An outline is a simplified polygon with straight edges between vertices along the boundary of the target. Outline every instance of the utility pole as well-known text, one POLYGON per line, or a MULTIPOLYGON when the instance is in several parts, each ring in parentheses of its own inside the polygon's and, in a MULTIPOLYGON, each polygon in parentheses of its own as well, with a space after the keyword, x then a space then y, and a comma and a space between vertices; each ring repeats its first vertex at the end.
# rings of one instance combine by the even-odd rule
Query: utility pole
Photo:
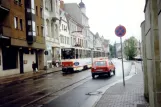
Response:
POLYGON ((121 51, 122 63, 122 67, 123 79, 123 84, 125 87, 125 82, 124 69, 123 56, 123 48, 122 41, 122 37, 120 37, 121 47, 121 51))

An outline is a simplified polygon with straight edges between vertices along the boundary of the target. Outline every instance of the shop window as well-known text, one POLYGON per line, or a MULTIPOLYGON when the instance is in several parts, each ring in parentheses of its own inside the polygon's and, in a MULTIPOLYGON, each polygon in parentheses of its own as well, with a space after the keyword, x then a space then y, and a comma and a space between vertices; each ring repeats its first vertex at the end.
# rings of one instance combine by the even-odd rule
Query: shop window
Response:
POLYGON ((17 69, 15 68, 17 68, 18 54, 18 50, 16 48, 10 47, 6 48, 8 47, 2 47, 2 55, 3 59, 2 57, 3 63, 3 70, 17 69))

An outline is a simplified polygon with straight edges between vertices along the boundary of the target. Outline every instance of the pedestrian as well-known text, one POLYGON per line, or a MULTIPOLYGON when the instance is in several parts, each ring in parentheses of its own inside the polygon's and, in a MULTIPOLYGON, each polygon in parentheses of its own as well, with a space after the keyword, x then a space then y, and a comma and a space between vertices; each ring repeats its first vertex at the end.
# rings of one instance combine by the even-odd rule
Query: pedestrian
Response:
POLYGON ((36 71, 36 64, 33 60, 32 67, 34 74, 36 71))
POLYGON ((53 57, 52 64, 55 68, 56 66, 56 59, 54 58, 53 57))

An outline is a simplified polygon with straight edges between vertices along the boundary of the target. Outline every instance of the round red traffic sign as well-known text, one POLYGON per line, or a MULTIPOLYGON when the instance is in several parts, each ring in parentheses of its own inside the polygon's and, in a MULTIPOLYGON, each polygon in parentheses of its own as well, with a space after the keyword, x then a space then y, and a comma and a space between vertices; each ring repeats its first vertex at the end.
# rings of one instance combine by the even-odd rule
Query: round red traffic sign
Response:
POLYGON ((124 26, 120 25, 118 26, 117 26, 115 30, 115 34, 119 37, 123 37, 126 33, 126 28, 124 26))

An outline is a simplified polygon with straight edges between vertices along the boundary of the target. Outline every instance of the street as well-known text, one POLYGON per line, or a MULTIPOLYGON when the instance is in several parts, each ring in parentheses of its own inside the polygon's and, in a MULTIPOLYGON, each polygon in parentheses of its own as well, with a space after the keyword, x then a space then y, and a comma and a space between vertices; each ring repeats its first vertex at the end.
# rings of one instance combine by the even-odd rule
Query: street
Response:
MULTIPOLYGON (((24 106, 31 107, 37 107, 41 106, 48 107, 81 107, 91 94, 93 92, 94 92, 99 89, 116 81, 122 79, 122 69, 121 60, 115 59, 114 58, 113 62, 116 67, 116 75, 111 77, 104 76, 100 77, 95 78, 97 79, 92 79, 91 76, 90 70, 88 70, 76 73, 70 74, 62 74, 62 72, 56 72, 51 74, 45 75, 39 78, 37 78, 26 80, 21 83, 17 84, 14 84, 0 88, 0 106, 7 107, 19 107, 21 106, 26 107, 24 106)), ((124 65, 125 71, 125 76, 128 76, 130 72, 131 68, 131 62, 124 61, 124 65)))

